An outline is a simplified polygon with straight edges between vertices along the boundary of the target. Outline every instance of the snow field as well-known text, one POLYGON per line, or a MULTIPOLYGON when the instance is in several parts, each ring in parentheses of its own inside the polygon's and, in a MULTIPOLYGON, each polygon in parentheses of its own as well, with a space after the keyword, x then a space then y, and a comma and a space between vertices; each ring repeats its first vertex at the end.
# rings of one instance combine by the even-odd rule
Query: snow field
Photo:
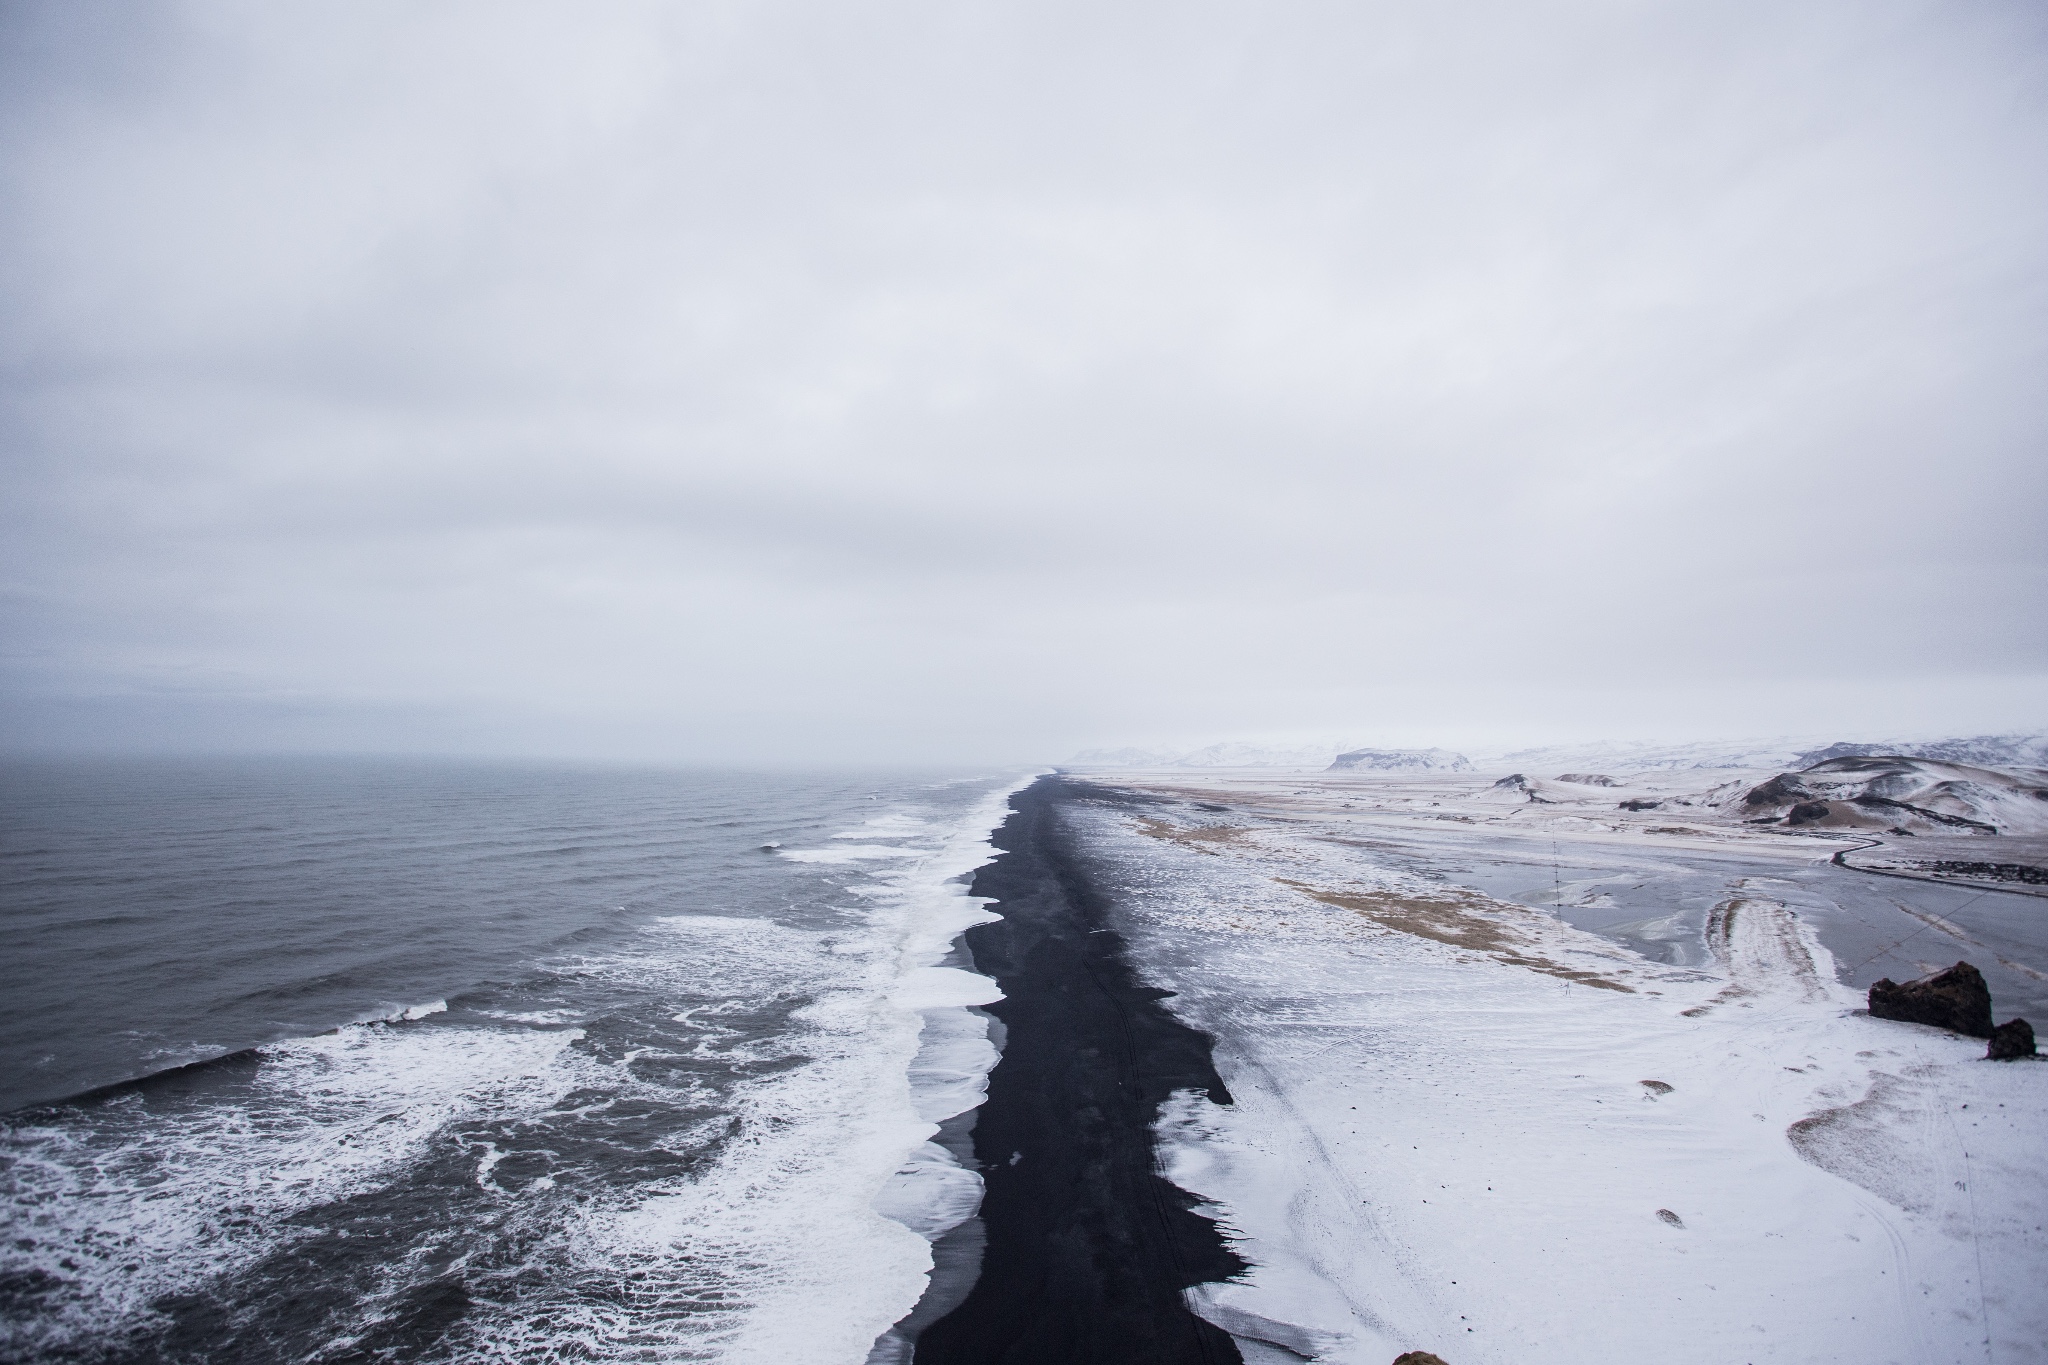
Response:
POLYGON ((1856 1015, 1861 996, 1834 984, 1834 962, 1789 908, 1757 890, 1721 909, 1711 972, 1666 968, 1523 907, 1460 903, 1533 939, 1491 953, 1386 925, 1405 921, 1319 900, 1281 882, 1429 900, 1453 889, 1414 881, 1304 819, 1254 824, 1229 837, 1173 838, 1106 811, 1080 814, 1109 867, 1141 974, 1177 994, 1168 1006, 1211 1035, 1234 1106, 1185 1095, 1159 1122, 1170 1178, 1209 1200, 1256 1266, 1245 1283, 1197 1290, 1197 1309, 1240 1337, 1252 1362, 1301 1358, 1380 1365, 1405 1349, 1432 1349, 1454 1364, 1586 1360, 2019 1363, 2048 1359, 2048 1314, 2037 1291, 2048 1265, 2048 1190, 2038 1176, 2048 1125, 2048 1066, 1982 1063, 1982 1042, 1856 1015), (1604 958, 1608 990, 1509 959, 1589 966, 1604 958))

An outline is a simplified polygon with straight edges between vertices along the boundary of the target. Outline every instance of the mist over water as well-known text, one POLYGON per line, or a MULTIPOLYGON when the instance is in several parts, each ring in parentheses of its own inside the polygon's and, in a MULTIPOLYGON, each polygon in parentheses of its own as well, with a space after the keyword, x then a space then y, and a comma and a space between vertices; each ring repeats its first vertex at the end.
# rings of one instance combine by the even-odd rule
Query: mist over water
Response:
POLYGON ((872 1211, 876 1186, 918 1134, 904 1124, 918 1015, 886 1004, 930 896, 962 889, 926 886, 1011 776, 686 773, 410 763, 272 760, 13 767, 8 774, 4 845, 10 954, 2 978, 9 1114, 0 1141, 8 1226, 0 1288, 10 1358, 209 1361, 458 1359, 807 1358, 783 1333, 808 1334, 815 1350, 869 1338, 908 1308, 922 1285, 924 1239, 872 1211))

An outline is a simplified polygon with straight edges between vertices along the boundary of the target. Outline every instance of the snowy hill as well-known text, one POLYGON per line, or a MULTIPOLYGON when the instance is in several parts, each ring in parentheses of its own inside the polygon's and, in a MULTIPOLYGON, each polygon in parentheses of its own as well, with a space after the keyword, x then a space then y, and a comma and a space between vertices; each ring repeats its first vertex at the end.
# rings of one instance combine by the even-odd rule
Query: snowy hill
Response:
POLYGON ((1786 738, 1770 739, 1720 740, 1688 743, 1607 741, 1529 748, 1479 755, 1482 765, 1494 769, 1506 768, 1607 773, 1710 768, 1793 767, 1806 741, 1786 738))
POLYGON ((1178 759, 1175 766, 1195 768, 1220 768, 1257 767, 1322 769, 1334 759, 1339 746, 1328 744, 1282 747, 1240 742, 1226 742, 1210 745, 1187 754, 1178 759))
POLYGON ((1065 766, 1094 769, 1274 769, 1312 771, 1521 771, 1548 776, 1564 773, 1586 776, 1700 769, 1802 769, 1833 758, 1893 755, 1990 767, 2048 767, 2048 734, 2017 734, 1948 739, 1841 742, 1821 746, 1811 736, 1694 741, 1602 741, 1511 749, 1469 750, 1470 756, 1440 748, 1401 749, 1348 742, 1224 741, 1193 749, 1134 747, 1098 748, 1076 753, 1065 766))
POLYGON ((1142 769, 1172 766, 1179 755, 1172 752, 1130 747, 1116 748, 1100 748, 1081 751, 1068 760, 1067 766, 1085 768, 1123 768, 1142 769))
POLYGON ((2048 736, 2039 733, 1973 737, 1926 741, 1840 742, 1797 755, 1792 765, 1803 768, 1835 758, 1894 755, 1992 767, 2048 767, 2048 736))
POLYGON ((1223 768, 1264 768, 1323 771, 1342 753, 1359 747, 1354 743, 1336 741, 1296 744, 1250 741, 1225 741, 1190 750, 1162 750, 1132 747, 1083 750, 1072 757, 1067 767, 1135 769, 1164 768, 1218 769, 1223 768))
POLYGON ((1840 755, 1796 771, 1786 772, 1728 798, 1723 807, 1753 823, 1767 822, 1815 828, 1866 828, 1921 833, 2040 834, 2048 831, 2048 789, 2026 775, 1973 765, 1910 757, 1840 755))
POLYGON ((1421 750, 1358 749, 1336 755, 1327 771, 1361 770, 1366 771, 1469 771, 1473 765, 1464 755, 1440 748, 1421 750))

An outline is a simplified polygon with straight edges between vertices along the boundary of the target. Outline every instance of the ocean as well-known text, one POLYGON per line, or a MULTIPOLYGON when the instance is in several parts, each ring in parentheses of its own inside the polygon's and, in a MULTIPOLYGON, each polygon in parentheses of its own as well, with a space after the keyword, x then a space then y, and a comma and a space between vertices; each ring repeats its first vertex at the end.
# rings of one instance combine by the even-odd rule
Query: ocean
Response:
POLYGON ((980 1185, 933 1129, 976 1103, 995 1054, 981 1010, 996 994, 949 953, 963 928, 990 918, 966 892, 1020 773, 729 773, 391 761, 387 760, 160 760, 9 764, 0 798, 0 862, 9 953, 0 962, 1 1356, 27 1362, 854 1360, 924 1292, 934 1239, 972 1215, 980 1185))

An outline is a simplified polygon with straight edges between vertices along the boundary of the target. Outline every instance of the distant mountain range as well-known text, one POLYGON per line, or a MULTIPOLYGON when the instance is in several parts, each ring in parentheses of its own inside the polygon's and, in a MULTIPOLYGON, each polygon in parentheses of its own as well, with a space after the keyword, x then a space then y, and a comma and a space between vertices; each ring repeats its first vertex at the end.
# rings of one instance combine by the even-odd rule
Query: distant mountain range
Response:
POLYGON ((1484 766, 1544 772, 1551 769, 1601 773, 1688 769, 1785 767, 1795 763, 1801 751, 1812 741, 1776 737, 1772 739, 1720 740, 1681 743, 1604 741, 1517 749, 1481 755, 1484 766))
POLYGON ((1067 766, 1082 768, 1259 768, 1303 771, 1466 771, 1474 766, 1468 756, 1441 748, 1394 749, 1333 742, 1296 746, 1227 742, 1187 751, 1128 748, 1086 750, 1072 757, 1067 766))
POLYGON ((1948 739, 1924 742, 1839 742, 1798 754, 1793 761, 1801 767, 1839 758, 1895 755, 1954 763, 2008 767, 2048 767, 2048 734, 2021 734, 1948 739))
POLYGON ((1320 771, 1329 767, 1339 754, 1358 746, 1351 744, 1333 743, 1287 746, 1241 742, 1223 742, 1192 750, 1163 750, 1136 748, 1094 749, 1077 753, 1067 766, 1093 768, 1272 768, 1320 771))
POLYGON ((2048 767, 2048 734, 2035 733, 1924 740, 1841 741, 1817 747, 1811 739, 1714 740, 1689 743, 1608 741, 1462 754, 1442 749, 1396 749, 1333 741, 1298 745, 1229 741, 1190 750, 1170 750, 1132 747, 1093 749, 1076 754, 1065 766, 1096 769, 1217 768, 1264 768, 1300 771, 1460 771, 1472 769, 1576 770, 1581 773, 1635 772, 1664 769, 1766 768, 1797 769, 1836 758, 1893 755, 1999 767, 2048 767))
POLYGON ((1337 754, 1329 766, 1328 771, 1355 770, 1366 771, 1468 771, 1474 766, 1465 755, 1438 748, 1419 750, 1401 750, 1364 748, 1337 754))

